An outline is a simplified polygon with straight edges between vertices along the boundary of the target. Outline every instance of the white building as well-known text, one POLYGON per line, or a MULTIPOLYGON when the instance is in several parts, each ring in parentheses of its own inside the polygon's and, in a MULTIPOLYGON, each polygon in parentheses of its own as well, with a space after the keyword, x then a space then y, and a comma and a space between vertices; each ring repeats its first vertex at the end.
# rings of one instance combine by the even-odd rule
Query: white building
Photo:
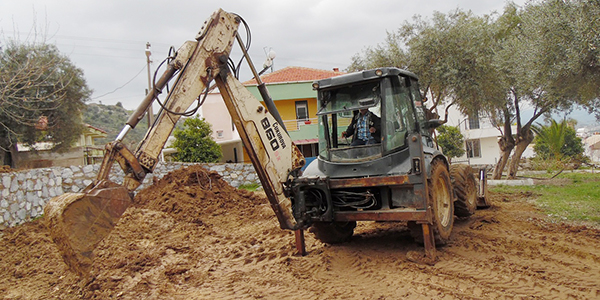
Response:
POLYGON ((588 137, 583 140, 584 144, 585 154, 586 155, 591 159, 591 161, 595 163, 600 162, 600 133, 596 133, 588 137))
POLYGON ((242 141, 224 102, 219 92, 213 92, 208 94, 203 105, 199 111, 199 116, 211 124, 213 132, 212 136, 214 141, 221 146, 221 148, 223 155, 222 162, 249 162, 249 159, 245 155, 242 141))
MULTIPOLYGON (((475 116, 467 116, 458 111, 455 106, 451 106, 448 111, 448 121, 445 125, 452 126, 458 126, 465 139, 465 147, 466 153, 461 157, 453 159, 453 162, 467 163, 471 165, 495 165, 498 161, 501 155, 498 141, 502 135, 500 131, 493 125, 487 117, 475 116)), ((523 155, 523 157, 529 157, 533 156, 532 144, 523 155)), ((438 112, 442 119, 445 111, 445 106, 438 106, 438 112)), ((517 127, 513 126, 513 134, 517 127)))

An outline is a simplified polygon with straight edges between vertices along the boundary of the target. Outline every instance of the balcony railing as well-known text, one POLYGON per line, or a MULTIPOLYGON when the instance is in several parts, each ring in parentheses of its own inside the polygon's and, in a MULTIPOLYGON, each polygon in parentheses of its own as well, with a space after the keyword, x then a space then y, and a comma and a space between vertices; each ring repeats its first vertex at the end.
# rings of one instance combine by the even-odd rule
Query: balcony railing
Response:
POLYGON ((458 126, 460 130, 471 130, 482 129, 495 128, 491 122, 488 118, 479 118, 477 124, 472 124, 469 120, 469 118, 465 118, 460 121, 458 126))
POLYGON ((306 125, 317 124, 319 118, 315 117, 314 118, 302 119, 283 120, 284 125, 288 131, 291 131, 300 130, 303 125, 306 125))

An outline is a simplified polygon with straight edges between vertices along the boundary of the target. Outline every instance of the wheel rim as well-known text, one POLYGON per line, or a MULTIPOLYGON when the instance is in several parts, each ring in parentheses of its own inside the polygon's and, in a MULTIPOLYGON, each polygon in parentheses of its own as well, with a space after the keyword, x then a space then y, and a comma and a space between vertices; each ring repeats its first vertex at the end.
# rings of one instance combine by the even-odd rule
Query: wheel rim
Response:
POLYGON ((441 178, 438 179, 440 180, 436 180, 435 193, 436 209, 438 217, 440 224, 444 227, 448 226, 451 220, 451 206, 450 208, 451 203, 449 194, 448 186, 445 181, 441 178))
POLYGON ((476 182, 473 180, 468 180, 467 183, 468 183, 466 189, 468 203, 470 207, 476 207, 477 201, 477 197, 476 182))

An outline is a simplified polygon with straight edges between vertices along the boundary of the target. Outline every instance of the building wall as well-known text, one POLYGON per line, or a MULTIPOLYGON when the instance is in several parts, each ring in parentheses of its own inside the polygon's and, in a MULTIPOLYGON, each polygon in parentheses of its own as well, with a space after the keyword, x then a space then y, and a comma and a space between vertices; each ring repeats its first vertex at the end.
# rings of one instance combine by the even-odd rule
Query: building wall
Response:
MULTIPOLYGON (((493 165, 500 159, 500 149, 498 144, 498 140, 501 136, 500 131, 491 124, 487 118, 481 117, 479 119, 479 129, 470 129, 468 117, 464 115, 453 106, 448 111, 448 126, 458 126, 464 137, 465 141, 470 140, 478 140, 480 145, 480 157, 468 157, 466 154, 461 157, 452 159, 453 162, 467 162, 473 165, 493 165)), ((437 108, 441 119, 443 117, 445 108, 443 105, 437 108)), ((464 149, 466 150, 466 144, 464 149)))
POLYGON ((496 164, 499 159, 500 155, 499 147, 497 141, 497 137, 490 137, 486 138, 475 139, 480 141, 480 149, 481 157, 467 157, 467 154, 466 154, 459 158, 452 159, 453 162, 463 162, 468 163, 472 165, 492 165, 496 164))
POLYGON ((27 151, 19 152, 14 158, 15 168, 22 168, 26 169, 58 166, 65 167, 73 165, 81 165, 85 164, 84 160, 83 147, 72 147, 69 151, 62 153, 50 152, 49 150, 33 151, 27 151))
POLYGON ((213 134, 212 137, 217 142, 221 140, 225 141, 233 139, 236 131, 232 123, 232 119, 222 98, 219 93, 210 93, 207 97, 200 111, 200 117, 204 118, 209 123, 212 125, 213 134), (222 132, 222 136, 217 135, 220 130, 222 132))
MULTIPOLYGON (((267 88, 271 97, 275 101, 286 99, 295 99, 314 98, 316 99, 317 95, 316 91, 313 90, 312 85, 312 81, 308 81, 304 82, 289 82, 281 83, 267 84, 267 88)), ((247 86, 248 90, 258 99, 262 99, 258 90, 256 86, 247 86)))
POLYGON ((102 160, 104 153, 104 147, 95 146, 95 138, 102 138, 106 137, 106 133, 88 125, 89 126, 79 138, 74 143, 68 151, 59 153, 50 151, 52 144, 48 142, 37 143, 33 148, 38 149, 37 151, 32 150, 31 147, 23 146, 19 144, 17 153, 12 157, 15 168, 37 168, 59 166, 65 167, 73 165, 81 165, 92 164, 102 160))
POLYGON ((243 144, 241 140, 234 140, 236 141, 228 142, 220 144, 223 156, 220 162, 223 163, 229 162, 230 163, 244 162, 248 162, 244 149, 243 144))
MULTIPOLYGON (((236 149, 238 161, 247 163, 251 162, 245 149, 240 149, 242 143, 236 128, 232 124, 232 119, 222 98, 219 93, 211 93, 207 97, 200 110, 199 115, 211 124, 213 132, 212 136, 215 141, 221 145, 223 155, 222 162, 235 161, 234 148, 236 149)), ((308 112, 311 122, 316 122, 317 102, 315 93, 310 86, 310 83, 293 83, 288 85, 280 84, 276 85, 276 97, 271 94, 278 111, 288 131, 294 131, 301 130, 303 126, 298 126, 296 119, 296 101, 307 101, 308 112), (313 97, 299 97, 298 93, 293 93, 299 89, 303 90, 302 95, 307 95, 313 97), (275 98, 285 96, 293 99, 289 99, 275 98), (307 93, 306 89, 312 92, 307 93), (289 90, 285 87, 291 87, 289 90)), ((256 87, 248 87, 252 92, 253 88, 257 94, 256 87)), ((260 94, 255 95, 259 100, 260 94)), ((271 90, 271 84, 267 87, 271 90)), ((264 106, 265 104, 261 101, 264 106)))
POLYGON ((307 101, 309 119, 313 122, 316 121, 317 103, 316 98, 306 98, 304 99, 278 100, 274 102, 287 130, 289 131, 293 131, 301 129, 301 126, 299 126, 296 117, 296 102, 307 101))

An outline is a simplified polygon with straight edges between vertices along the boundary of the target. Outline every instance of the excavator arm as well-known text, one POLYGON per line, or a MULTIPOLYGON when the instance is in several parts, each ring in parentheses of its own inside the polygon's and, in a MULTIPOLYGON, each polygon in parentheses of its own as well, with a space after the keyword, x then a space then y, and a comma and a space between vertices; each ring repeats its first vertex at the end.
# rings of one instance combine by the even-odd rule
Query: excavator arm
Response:
POLYGON ((298 229, 303 225, 298 225, 293 216, 291 202, 285 193, 284 186, 291 178, 293 173, 299 170, 305 163, 304 158, 287 133, 267 110, 223 65, 215 79, 219 90, 239 132, 244 145, 260 179, 264 190, 277 217, 282 229, 298 229))
MULTIPOLYGON (((116 224, 120 217, 131 203, 134 190, 139 187, 147 174, 154 170, 163 147, 179 119, 207 88, 211 81, 215 81, 263 186, 282 229, 301 229, 305 225, 297 223, 293 216, 291 200, 287 197, 285 186, 305 163, 304 158, 288 135, 270 98, 263 99, 270 111, 243 86, 231 73, 227 64, 232 47, 236 40, 241 41, 237 32, 241 20, 239 16, 218 9, 206 22, 195 40, 184 43, 150 92, 129 119, 115 141, 106 145, 106 153, 95 181, 80 193, 68 193, 51 199, 45 207, 45 212, 48 228, 65 261, 73 271, 83 275, 88 272, 92 262, 93 251, 116 224), (121 142, 128 131, 134 128, 167 84, 172 78, 176 81, 156 119, 135 151, 131 151, 121 142), (122 185, 109 181, 110 170, 116 161, 126 174, 122 185)), ((243 45, 242 47, 251 69, 256 73, 243 45)), ((267 91, 260 94, 268 96, 267 91)))

